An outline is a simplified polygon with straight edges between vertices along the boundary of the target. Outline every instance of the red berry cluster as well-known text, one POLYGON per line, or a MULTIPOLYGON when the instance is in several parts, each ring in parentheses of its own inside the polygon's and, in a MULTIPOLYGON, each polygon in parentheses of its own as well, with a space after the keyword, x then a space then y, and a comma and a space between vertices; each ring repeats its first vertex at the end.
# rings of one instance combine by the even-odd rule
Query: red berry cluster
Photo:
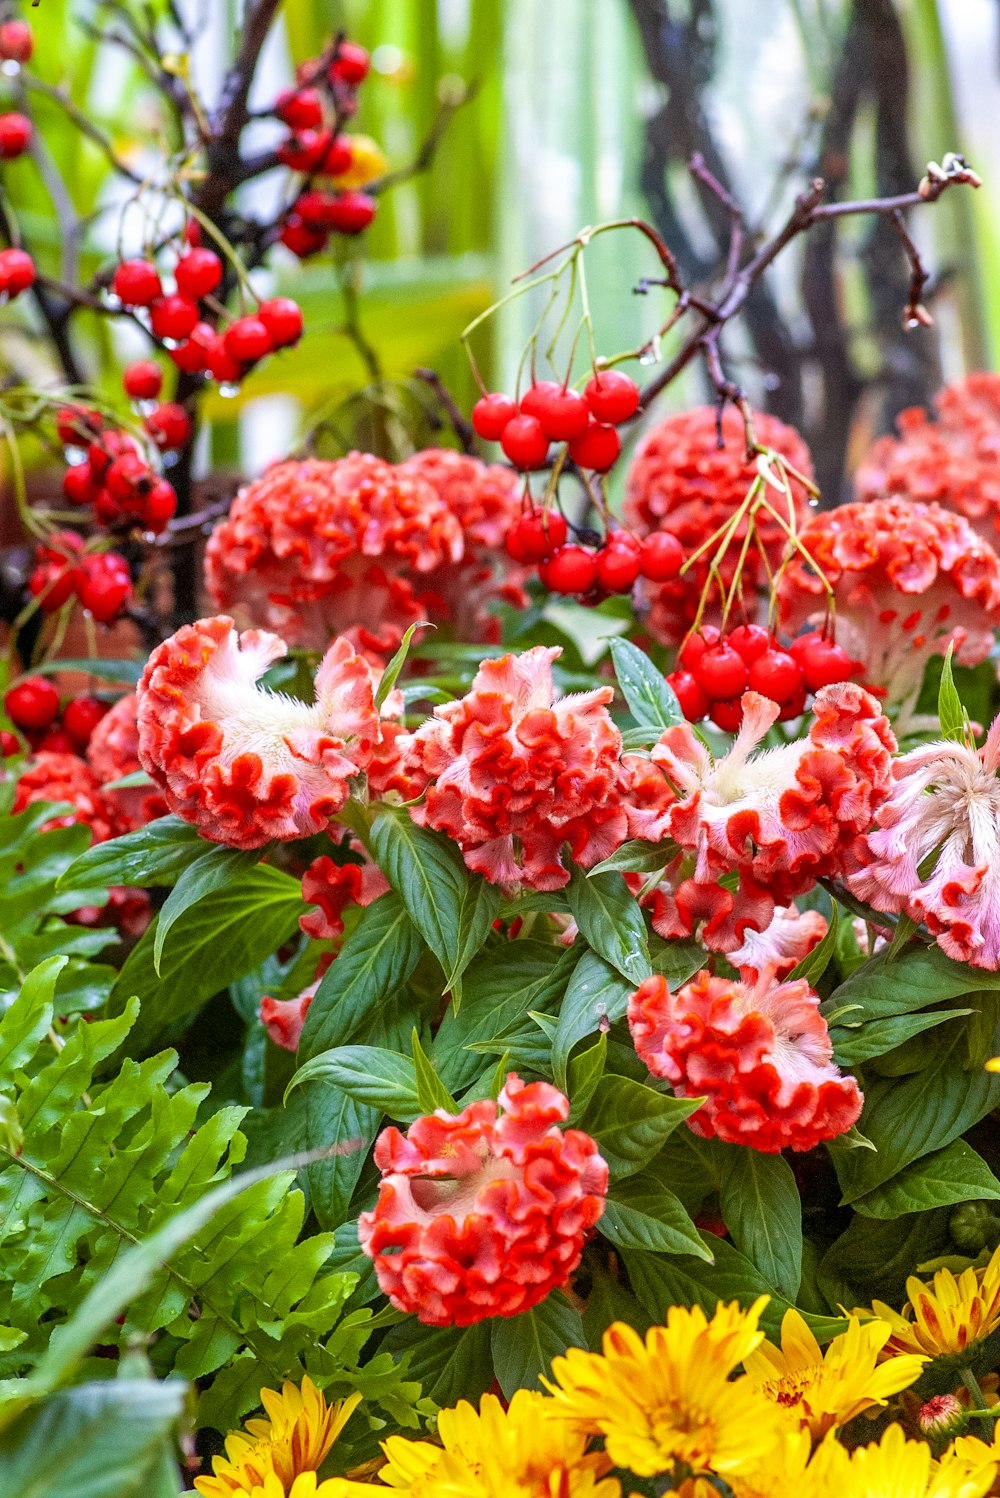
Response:
POLYGON ((131 574, 126 560, 117 552, 84 552, 82 536, 70 529, 54 533, 48 542, 36 548, 35 567, 29 580, 29 589, 45 613, 56 613, 75 596, 98 623, 113 623, 128 606, 133 596, 131 574))
MULTIPOLYGON (((33 34, 29 23, 13 19, 0 24, 0 70, 10 77, 20 71, 21 65, 30 59, 33 49, 33 34)), ((0 114, 0 160, 12 160, 22 155, 31 143, 33 128, 31 121, 21 113, 14 111, 0 114)))
POLYGON ((742 693, 751 689, 780 705, 779 721, 797 718, 804 711, 808 694, 828 685, 849 679, 856 666, 844 648, 817 632, 800 635, 786 647, 764 627, 745 623, 723 635, 713 626, 706 626, 698 633, 689 636, 680 650, 677 669, 666 677, 686 718, 694 723, 708 716, 721 730, 737 732, 742 718, 742 693))
MULTIPOLYGON (((8 690, 4 698, 4 708, 9 719, 24 735, 33 751, 82 754, 86 750, 95 727, 108 710, 108 705, 90 696, 74 697, 62 705, 57 690, 50 679, 35 675, 25 677, 8 690)), ((4 731, 0 735, 0 752, 5 756, 19 753, 22 747, 20 741, 11 733, 4 731)))
POLYGON ((523 564, 537 564, 540 581, 551 592, 582 597, 590 604, 610 595, 629 593, 640 576, 661 582, 676 576, 683 562, 683 551, 676 538, 666 533, 657 533, 640 541, 624 529, 610 533, 601 547, 596 549, 576 544, 566 544, 568 528, 565 518, 558 511, 533 509, 524 512, 506 537, 506 550, 513 560, 523 564))
POLYGON ((355 235, 364 231, 376 216, 377 202, 371 195, 353 189, 333 190, 312 185, 316 179, 339 178, 349 171, 353 162, 352 142, 338 132, 339 123, 356 112, 358 87, 368 75, 371 61, 365 48, 342 39, 331 61, 321 58, 310 59, 298 66, 296 87, 279 96, 272 111, 292 132, 278 148, 278 158, 284 166, 307 177, 307 185, 295 200, 281 230, 281 242, 303 259, 325 250, 332 232, 355 235))
MULTIPOLYGON (((62 477, 64 498, 75 507, 92 506, 95 522, 109 529, 140 529, 156 534, 163 530, 176 511, 177 497, 172 485, 154 470, 134 436, 106 425, 99 413, 84 408, 66 406, 56 413, 58 439, 71 454, 82 454, 84 461, 73 463, 62 477)), ((163 403, 147 414, 144 422, 152 442, 164 451, 183 447, 190 436, 191 421, 184 409, 173 403, 163 403)))
POLYGON ((20 248, 11 247, 0 251, 0 295, 8 300, 14 299, 33 285, 36 277, 35 265, 30 255, 20 248))
POLYGON ((535 381, 518 403, 503 393, 486 393, 473 407, 472 424, 478 435, 486 440, 499 441, 505 455, 514 467, 525 472, 539 469, 547 463, 551 442, 567 442, 569 458, 580 468, 601 474, 611 468, 621 452, 621 440, 615 427, 628 420, 638 410, 640 395, 634 380, 619 371, 607 370, 595 374, 580 393, 567 385, 551 381, 535 381))
POLYGON ((165 291, 158 268, 151 260, 140 258, 123 261, 115 269, 110 288, 123 307, 142 312, 154 337, 166 348, 177 367, 189 374, 206 374, 224 384, 236 385, 265 356, 297 342, 304 326, 300 307, 292 299, 280 297, 260 303, 255 313, 234 318, 223 332, 204 320, 197 304, 220 288, 224 275, 223 261, 213 250, 200 246, 197 225, 188 225, 185 249, 175 262, 173 291, 165 291))

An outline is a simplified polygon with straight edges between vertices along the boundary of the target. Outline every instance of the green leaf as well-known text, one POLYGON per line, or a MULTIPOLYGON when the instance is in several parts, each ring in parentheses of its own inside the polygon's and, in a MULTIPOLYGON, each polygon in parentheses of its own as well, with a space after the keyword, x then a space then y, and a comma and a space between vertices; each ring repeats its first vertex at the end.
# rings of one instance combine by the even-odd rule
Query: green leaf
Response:
POLYGON ((366 908, 322 980, 306 1018, 298 1051, 303 1060, 346 1043, 366 1024, 382 1001, 406 985, 423 951, 423 942, 398 895, 389 891, 366 908))
POLYGON ((832 917, 826 933, 818 945, 795 966, 786 981, 790 982, 804 979, 814 990, 837 952, 839 917, 839 907, 835 902, 832 907, 832 917))
POLYGON ((954 650, 954 642, 950 642, 942 665, 938 697, 938 714, 943 738, 947 740, 965 742, 967 730, 967 715, 954 682, 952 667, 952 658, 954 650))
POLYGON ((455 1100, 439 1078, 430 1060, 421 1045, 417 1028, 412 1029, 412 1053, 418 1105, 421 1113, 430 1115, 436 1108, 443 1108, 448 1112, 454 1114, 460 1111, 455 1100))
POLYGON ((864 1216, 888 1219, 969 1201, 1000 1200, 1000 1182, 980 1155, 962 1139, 957 1139, 943 1149, 923 1157, 904 1169, 890 1181, 854 1201, 854 1209, 864 1216))
POLYGON ((431 628, 435 627, 425 621, 411 624, 406 631, 399 647, 386 667, 378 686, 374 700, 375 708, 380 710, 392 690, 406 660, 414 633, 419 628, 431 628))
POLYGON ((491 1343, 495 1373, 505 1397, 509 1400, 518 1388, 541 1388, 540 1375, 550 1376, 552 1359, 563 1355, 570 1346, 585 1347, 586 1343, 580 1313, 560 1291, 554 1290, 538 1305, 516 1316, 495 1318, 492 1323, 491 1343))
POLYGON ((372 848, 382 870, 404 903, 413 922, 440 961, 455 1002, 461 1002, 461 975, 484 943, 500 911, 501 891, 478 874, 470 875, 456 847, 445 838, 417 826, 404 811, 384 810, 376 817, 371 829, 372 848))
POLYGON ((13 1073, 35 1054, 39 1041, 48 1031, 52 1018, 52 1004, 59 977, 69 960, 67 956, 54 956, 37 966, 25 977, 20 993, 0 1020, 0 1085, 13 1081, 13 1073))
POLYGON ((67 672, 80 673, 113 682, 137 685, 143 673, 145 662, 119 658, 105 658, 94 656, 85 658, 57 658, 32 665, 32 673, 46 675, 67 672))
POLYGON ((409 1058, 374 1046, 346 1045, 318 1054, 298 1070, 289 1084, 286 1096, 299 1086, 321 1082, 338 1087, 357 1102, 368 1105, 402 1122, 410 1123, 423 1112, 418 1095, 414 1062, 409 1058))
POLYGON ((684 720, 675 694, 644 652, 627 640, 616 638, 611 641, 611 651, 617 678, 630 712, 639 725, 653 727, 659 732, 684 720))
POLYGON ((620 874, 610 873, 590 878, 578 866, 574 866, 567 894, 570 909, 587 944, 636 987, 651 974, 646 926, 641 909, 620 874))
POLYGON ((554 1082, 565 1092, 567 1083, 567 1065, 570 1054, 577 1042, 585 1037, 599 1033, 602 1025, 612 1023, 624 1017, 633 986, 593 951, 585 951, 574 970, 558 1012, 556 1029, 552 1046, 552 1065, 554 1082))
POLYGON ((74 862, 59 881, 60 887, 84 881, 100 885, 171 886, 189 865, 203 857, 213 846, 200 836, 196 829, 175 816, 166 816, 124 836, 92 846, 74 862))
POLYGON ((566 1091, 571 1104, 570 1120, 574 1123, 582 1116, 605 1069, 607 1053, 607 1036, 601 1033, 594 1045, 573 1058, 568 1070, 568 1081, 566 1091))
POLYGON ((607 1074, 600 1079, 580 1126, 595 1139, 614 1179, 630 1175, 642 1169, 655 1155, 673 1130, 701 1106, 704 1099, 681 1099, 655 1090, 623 1076, 607 1074))
POLYGON ((679 851, 678 846, 670 840, 657 843, 637 839, 625 842, 611 855, 588 871, 588 877, 613 872, 651 874, 665 869, 679 851))
POLYGON ((852 1028, 848 1019, 844 1026, 831 1025, 830 1033, 836 1062, 843 1068, 853 1069, 865 1061, 886 1054, 916 1035, 953 1019, 970 1015, 973 1011, 967 1008, 950 1008, 909 1015, 898 1015, 882 1020, 877 1020, 852 1028))
POLYGON ((612 1184, 599 1227, 600 1232, 617 1248, 669 1254, 688 1254, 711 1263, 713 1257, 679 1198, 653 1176, 635 1175, 612 1184))
POLYGON ((929 947, 912 945, 904 948, 891 963, 886 963, 884 950, 869 959, 846 979, 822 1005, 824 1015, 848 1005, 858 1006, 851 1020, 865 1021, 914 1012, 931 1005, 976 991, 1000 989, 1000 973, 971 968, 947 957, 937 945, 929 947))
MULTIPOLYGON (((147 1498, 156 1491, 150 1480, 162 1474, 164 1456, 171 1456, 187 1393, 184 1381, 132 1381, 117 1379, 87 1384, 57 1393, 26 1410, 0 1432, 0 1498, 147 1498)), ((175 1463, 173 1493, 181 1492, 175 1463)))
POLYGON ((259 861, 262 850, 243 851, 217 845, 205 849, 202 856, 182 870, 157 919, 153 950, 154 968, 159 975, 165 940, 179 918, 189 909, 215 891, 236 888, 244 871, 254 867, 259 861))
POLYGON ((396 1357, 408 1353, 407 1374, 421 1383, 423 1395, 442 1408, 453 1407, 462 1398, 476 1404, 492 1383, 491 1320, 484 1320, 464 1328, 425 1326, 411 1316, 400 1325, 389 1329, 382 1346, 396 1357))
POLYGON ((798 1189, 790 1165, 779 1155, 764 1154, 747 1146, 731 1146, 722 1157, 723 1172, 720 1184, 720 1209, 735 1245, 758 1269, 769 1284, 794 1303, 799 1289, 802 1260, 802 1208, 798 1189))

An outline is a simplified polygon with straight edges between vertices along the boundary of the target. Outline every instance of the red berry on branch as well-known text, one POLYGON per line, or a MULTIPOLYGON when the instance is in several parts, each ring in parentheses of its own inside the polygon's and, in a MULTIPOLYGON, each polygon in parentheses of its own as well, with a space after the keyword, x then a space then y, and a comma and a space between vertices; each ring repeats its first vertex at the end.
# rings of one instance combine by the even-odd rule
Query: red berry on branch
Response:
POLYGON ((353 159, 353 149, 348 138, 339 135, 333 137, 322 156, 320 164, 320 169, 324 175, 332 177, 339 177, 350 169, 353 159))
POLYGON ((98 440, 92 443, 88 449, 88 466, 91 479, 96 484, 103 483, 108 468, 113 460, 128 453, 139 453, 138 442, 128 434, 114 429, 101 434, 98 440))
POLYGON ((657 532, 644 538, 640 548, 640 572, 643 577, 651 581, 667 581, 677 577, 684 562, 684 550, 679 540, 669 532, 657 532))
POLYGON ((493 392, 485 395, 478 400, 472 410, 472 425, 477 434, 485 440, 499 441, 507 424, 517 413, 517 405, 511 397, 499 392, 493 392))
POLYGON ((74 748, 80 751, 86 749, 94 729, 106 713, 106 706, 97 699, 89 696, 81 696, 72 699, 63 707, 62 718, 62 727, 72 740, 74 748))
POLYGON ((704 718, 709 710, 710 704, 709 700, 699 685, 694 675, 689 670, 677 670, 666 677, 666 682, 674 692, 683 715, 689 722, 697 722, 704 718))
POLYGON ((782 707, 779 717, 779 721, 788 721, 801 716, 805 709, 807 693, 804 685, 801 692, 793 699, 782 707))
POLYGON ((274 113, 284 123, 294 130, 314 128, 320 126, 323 120, 323 102, 321 92, 312 86, 298 89, 291 89, 282 93, 275 102, 274 113))
POLYGON ((526 394, 521 403, 522 412, 537 417, 548 437, 553 440, 563 441, 580 436, 588 426, 589 414, 586 402, 579 393, 554 382, 538 382, 526 394))
POLYGON ((118 618, 131 601, 132 587, 127 565, 116 552, 86 556, 82 561, 83 578, 79 590, 80 601, 98 622, 110 623, 118 618))
POLYGON ((567 521, 558 511, 550 510, 546 512, 532 511, 521 516, 512 529, 511 536, 517 536, 514 544, 515 550, 508 549, 515 560, 534 563, 543 561, 564 545, 568 532, 567 521))
POLYGON ((208 369, 213 378, 223 385, 237 385, 242 381, 245 371, 244 365, 232 357, 226 348, 224 337, 217 334, 208 353, 208 369))
POLYGON ((123 374, 123 387, 127 395, 134 400, 151 400, 157 398, 162 387, 163 378, 161 368, 154 361, 139 361, 126 367, 123 374))
POLYGON ((142 520, 147 530, 158 535, 173 517, 177 508, 177 495, 173 487, 167 480, 160 478, 155 481, 145 497, 142 520))
POLYGON ((75 752, 75 746, 69 735, 61 727, 56 727, 44 734, 33 747, 36 752, 42 752, 58 754, 71 754, 75 752))
POLYGON ((4 707, 7 715, 15 727, 26 730, 41 731, 47 729, 59 715, 59 695, 52 682, 42 676, 28 676, 7 691, 4 698, 4 707))
POLYGON ((154 481, 147 462, 138 453, 127 453, 111 462, 104 476, 104 484, 111 497, 120 505, 127 509, 140 508, 146 491, 154 481))
POLYGON ((48 562, 33 571, 29 580, 29 589, 33 597, 38 598, 43 611, 47 613, 55 613, 66 604, 76 591, 77 574, 76 569, 63 563, 48 562))
POLYGON ((595 585, 597 574, 597 566, 595 554, 579 546, 572 545, 563 547, 539 566, 539 577, 545 587, 552 592, 570 595, 588 593, 595 585))
POLYGON ((355 43, 346 40, 341 42, 330 68, 331 79, 350 86, 356 86, 365 80, 370 68, 370 58, 366 49, 355 43))
POLYGON ((511 419, 504 428, 501 438, 501 445, 505 454, 514 467, 522 471, 537 469, 545 463, 548 453, 549 441, 537 417, 529 415, 518 415, 511 419))
POLYGON ((722 730, 729 733, 737 733, 741 727, 743 713, 741 700, 717 700, 712 703, 710 711, 711 721, 722 730))
POLYGON ((337 199, 335 194, 322 189, 312 189, 299 195, 294 206, 294 210, 298 217, 311 229, 328 229, 337 199))
POLYGON ((173 294, 157 299, 150 307, 150 325, 153 333, 157 338, 174 341, 180 341, 189 337, 199 320, 198 308, 194 302, 181 295, 173 294))
POLYGON ((558 395, 562 388, 558 382, 542 380, 533 382, 520 400, 519 409, 522 414, 533 416, 541 420, 547 399, 552 396, 558 395))
POLYGON ((290 136, 279 145, 276 152, 279 162, 290 170, 305 174, 317 172, 323 164, 333 141, 332 132, 325 130, 306 129, 290 136))
POLYGON ((300 259, 306 259, 320 252, 327 247, 328 235, 322 230, 306 224, 299 215, 291 215, 283 227, 280 238, 282 243, 300 259))
POLYGON ((329 226, 339 232, 347 234, 358 234, 368 227, 374 218, 377 210, 376 200, 362 192, 350 191, 341 194, 335 199, 328 217, 329 226))
POLYGON ((707 696, 714 701, 731 699, 741 696, 747 685, 748 675, 745 663, 736 651, 723 640, 704 652, 692 669, 700 686, 707 696))
POLYGON ((804 690, 803 672, 798 662, 786 651, 773 647, 766 650, 749 665, 748 684, 750 689, 761 694, 782 705, 794 701, 804 690))
POLYGON ((10 248, 0 251, 0 291, 13 298, 30 288, 34 284, 36 273, 34 263, 27 252, 16 248, 10 248))
POLYGON ((617 425, 629 419, 638 410, 640 398, 639 388, 629 376, 617 370, 604 370, 592 378, 585 387, 584 396, 590 411, 597 421, 608 424, 617 425))
POLYGON ((223 278, 223 265, 219 256, 209 248, 194 248, 179 259, 175 271, 176 290, 182 297, 195 301, 210 295, 220 284, 223 278))
POLYGON ((621 441, 616 430, 612 427, 592 422, 584 432, 569 443, 569 456, 578 467, 596 472, 605 472, 613 466, 621 451, 621 441))
POLYGON ((15 159, 24 153, 30 143, 33 133, 33 127, 30 120, 19 112, 0 114, 0 158, 7 160, 15 159))
POLYGON ((176 451, 182 449, 190 439, 192 431, 191 419, 184 407, 174 402, 166 402, 156 407, 145 419, 145 428, 155 444, 162 451, 176 451))
POLYGON ((148 306, 162 295, 162 285, 155 265, 145 259, 134 259, 123 262, 117 267, 112 280, 112 290, 125 307, 148 306))
POLYGON ((277 297, 261 303, 256 315, 267 331, 272 349, 276 349, 291 346, 298 342, 302 334, 304 325, 301 307, 293 299, 285 297, 277 297))
POLYGON ((190 247, 199 247, 202 241, 201 230, 200 225, 197 220, 193 218, 189 218, 185 223, 182 235, 183 242, 190 247))
POLYGON ((100 433, 102 423, 99 413, 83 407, 60 407, 56 413, 56 429, 59 440, 65 447, 85 447, 100 433))
POLYGON ((801 666, 807 689, 815 693, 825 686, 850 679, 853 667, 852 659, 846 650, 831 640, 818 635, 802 637, 804 643, 793 642, 792 652, 801 666))
POLYGON ((258 317, 247 316, 238 319, 231 323, 224 336, 224 343, 226 351, 233 359, 243 364, 254 364, 271 351, 271 342, 267 327, 258 317))
POLYGON ((67 469, 62 478, 62 491, 65 498, 70 504, 77 506, 85 506, 93 504, 97 496, 98 490, 91 477, 89 464, 79 464, 67 469))
POLYGON ((215 330, 209 323, 199 321, 186 340, 169 351, 173 363, 184 372, 190 374, 203 373, 208 367, 209 356, 217 337, 215 330))
POLYGON ((640 562, 638 553, 634 548, 610 543, 597 554, 597 583, 608 593, 626 593, 630 592, 639 575, 640 562))
POLYGON ((696 668, 699 661, 706 651, 718 643, 720 636, 720 631, 714 625, 704 625, 700 632, 690 634, 685 640, 679 653, 680 664, 686 669, 693 672, 696 668))
POLYGON ((33 35, 31 26, 25 21, 15 19, 4 22, 0 27, 0 59, 16 62, 22 64, 30 60, 33 50, 33 35))
POLYGON ((0 730, 0 757, 10 757, 22 753, 22 746, 16 735, 6 730, 0 730))
POLYGON ((761 626, 753 624, 746 624, 735 627, 727 636, 727 641, 740 655, 748 667, 772 647, 772 640, 767 630, 761 626))

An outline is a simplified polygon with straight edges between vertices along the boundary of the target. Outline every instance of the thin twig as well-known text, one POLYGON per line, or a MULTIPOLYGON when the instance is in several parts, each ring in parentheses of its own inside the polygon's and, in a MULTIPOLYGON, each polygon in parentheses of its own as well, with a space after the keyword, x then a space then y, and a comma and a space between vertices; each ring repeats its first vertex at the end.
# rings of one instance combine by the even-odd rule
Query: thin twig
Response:
POLYGON ((415 377, 428 385, 433 392, 439 404, 446 413, 464 452, 471 455, 476 453, 475 432, 470 422, 464 417, 454 398, 444 384, 437 372, 429 368, 419 367, 414 370, 415 377))

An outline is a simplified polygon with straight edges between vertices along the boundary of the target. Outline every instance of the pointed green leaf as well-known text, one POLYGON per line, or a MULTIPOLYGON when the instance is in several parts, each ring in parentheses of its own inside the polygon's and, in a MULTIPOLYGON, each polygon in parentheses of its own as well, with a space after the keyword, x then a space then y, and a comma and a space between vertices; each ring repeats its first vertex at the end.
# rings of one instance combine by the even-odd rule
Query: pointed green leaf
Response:
POLYGON ((701 1106, 703 1098, 683 1099, 659 1092, 624 1076, 605 1074, 598 1083, 593 1096, 581 1122, 581 1127, 595 1139, 613 1178, 628 1176, 642 1169, 655 1155, 673 1130, 701 1106))
POLYGON ((552 1359, 562 1355, 571 1346, 584 1347, 586 1343, 580 1313, 559 1290, 554 1290, 535 1307, 514 1317, 497 1317, 493 1320, 491 1342, 495 1373, 505 1397, 510 1399, 518 1388, 541 1388, 540 1375, 550 1376, 552 1359))
POLYGON ((431 1062, 421 1045, 417 1028, 412 1029, 412 1054, 415 1077, 418 1105, 422 1113, 431 1115, 438 1107, 454 1114, 460 1111, 455 1100, 441 1081, 431 1062))
POLYGON ((712 1254, 678 1197, 653 1176, 635 1175, 612 1184, 598 1230, 617 1248, 669 1254, 687 1254, 712 1262, 712 1254))
POLYGON ((286 1096, 299 1086, 320 1083, 336 1086, 356 1101, 376 1108, 394 1119, 409 1123, 422 1113, 417 1087, 414 1063, 410 1058, 374 1046, 346 1045, 316 1055, 297 1071, 289 1085, 286 1096))
POLYGON ((798 1293, 802 1266, 802 1210, 798 1189, 790 1165, 779 1155, 764 1154, 748 1146, 730 1146, 721 1159, 723 1170, 720 1186, 720 1209, 735 1245, 778 1292, 794 1303, 798 1293))
POLYGON ((157 919, 153 950, 154 969, 159 974, 164 944, 176 921, 189 909, 207 896, 218 890, 229 889, 239 884, 241 874, 258 863, 264 850, 243 851, 217 845, 206 849, 202 856, 182 870, 157 919))
POLYGON ((200 836, 197 829, 175 816, 166 816, 124 836, 92 846, 73 863, 58 882, 62 888, 68 885, 76 887, 85 882, 98 885, 170 886, 188 866, 205 855, 213 846, 200 836))
POLYGON ((685 721, 674 692, 644 652, 627 640, 614 638, 610 646, 617 678, 630 712, 639 725, 653 727, 659 732, 671 726, 685 721))
POLYGON ((588 878, 582 869, 574 865, 567 895, 571 911, 587 944, 636 987, 651 974, 646 926, 641 909, 620 874, 610 873, 588 878))

